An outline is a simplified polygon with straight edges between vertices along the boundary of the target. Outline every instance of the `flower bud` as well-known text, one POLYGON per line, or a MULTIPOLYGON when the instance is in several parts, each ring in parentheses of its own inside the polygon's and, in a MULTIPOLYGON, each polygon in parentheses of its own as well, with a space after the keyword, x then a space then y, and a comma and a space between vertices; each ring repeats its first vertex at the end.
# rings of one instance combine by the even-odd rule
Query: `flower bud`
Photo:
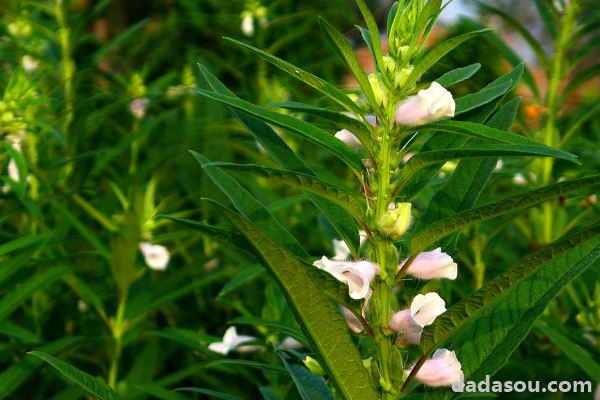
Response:
MULTIPOLYGON (((426 360, 416 374, 415 378, 428 386, 435 387, 446 386, 450 386, 455 383, 464 381, 464 376, 461 364, 458 360, 454 351, 450 351, 446 349, 437 349, 434 353, 431 359, 426 360)), ((405 372, 410 373, 414 366, 405 372)))
MULTIPOLYGON (((429 279, 444 278, 454 280, 457 276, 457 265, 453 260, 451 256, 441 251, 441 248, 436 248, 435 250, 427 252, 420 253, 410 265, 406 271, 407 274, 419 279, 429 279)), ((400 269, 405 264, 407 260, 405 260, 400 263, 400 269)))
POLYGON ((260 349, 258 346, 240 346, 244 343, 250 342, 256 340, 256 338, 251 336, 238 335, 237 332, 236 327, 232 326, 227 329, 223 337, 222 341, 218 342, 214 342, 209 344, 208 349, 219 354, 226 355, 233 350, 236 350, 240 352, 249 352, 256 351, 260 349))
POLYGON ((241 30, 244 35, 249 37, 254 35, 254 17, 251 11, 244 11, 241 16, 242 18, 241 26, 241 30))
POLYGON ((411 73, 412 73, 414 69, 415 68, 411 65, 408 66, 399 70, 396 70, 394 74, 394 83, 396 87, 402 87, 406 82, 411 73))
POLYGON ((378 265, 367 261, 340 261, 330 260, 324 255, 321 260, 314 261, 313 265, 332 275, 338 280, 348 285, 350 297, 354 299, 366 299, 370 293, 370 283, 375 276, 380 270, 378 265))
POLYGON ((399 335, 398 340, 402 345, 415 344, 419 344, 422 331, 424 327, 433 323, 436 317, 440 315, 446 311, 444 300, 436 292, 431 292, 424 295, 420 294, 415 297, 412 302, 410 308, 395 313, 390 320, 389 327, 399 335))
POLYGON ((425 90, 420 90, 417 95, 411 96, 399 103, 396 108, 395 117, 396 124, 410 126, 418 126, 433 122, 445 117, 453 117, 455 110, 455 103, 451 93, 436 82, 433 82, 429 88, 425 90))
POLYGON ((307 355, 303 361, 303 364, 314 374, 320 376, 324 376, 325 372, 317 360, 307 355))
POLYGON ((411 222, 411 203, 397 203, 395 209, 390 210, 382 216, 377 225, 377 229, 382 235, 387 236, 395 240, 404 234, 409 229, 411 222))
POLYGON ((166 247, 159 245, 153 245, 146 242, 142 242, 139 246, 142 253, 144 257, 145 261, 149 268, 156 270, 162 271, 166 269, 170 259, 170 255, 166 247))
POLYGON ((386 100, 386 97, 384 93, 384 89, 378 77, 375 73, 371 73, 368 77, 369 82, 371 86, 377 106, 381 106, 385 104, 386 100))

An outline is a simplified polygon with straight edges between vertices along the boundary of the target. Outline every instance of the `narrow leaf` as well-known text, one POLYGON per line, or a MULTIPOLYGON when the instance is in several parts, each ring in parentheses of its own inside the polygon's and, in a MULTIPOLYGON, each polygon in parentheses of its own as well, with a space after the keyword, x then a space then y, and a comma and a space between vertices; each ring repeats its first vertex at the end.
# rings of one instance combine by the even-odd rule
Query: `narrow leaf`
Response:
POLYGON ((481 68, 481 64, 477 63, 464 67, 455 69, 446 73, 434 81, 438 82, 443 87, 447 88, 464 81, 471 77, 481 68))

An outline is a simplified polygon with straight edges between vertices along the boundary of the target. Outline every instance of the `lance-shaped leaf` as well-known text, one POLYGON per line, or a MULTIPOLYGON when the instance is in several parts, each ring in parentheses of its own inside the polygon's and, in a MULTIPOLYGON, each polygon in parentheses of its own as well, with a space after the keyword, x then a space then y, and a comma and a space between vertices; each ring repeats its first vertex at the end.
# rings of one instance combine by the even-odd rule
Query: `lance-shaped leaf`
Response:
MULTIPOLYGON (((277 134, 270 126, 260 120, 234 110, 234 112, 241 122, 246 126, 269 155, 282 167, 288 170, 304 173, 316 176, 317 174, 302 161, 277 134)), ((347 244, 354 256, 358 256, 359 238, 358 230, 352 217, 339 206, 333 202, 327 200, 313 194, 309 193, 309 197, 316 207, 320 209, 342 238, 347 244)), ((203 66, 199 65, 200 70, 203 75, 213 90, 226 95, 236 96, 203 66)))
POLYGON ((449 120, 436 123, 423 128, 426 129, 433 129, 438 131, 468 135, 474 137, 491 140, 503 143, 512 144, 531 145, 545 147, 554 153, 554 157, 577 163, 576 156, 567 152, 549 147, 523 136, 517 134, 486 126, 478 123, 463 121, 451 121, 449 120))
POLYGON ((232 163, 220 162, 214 162, 210 164, 224 169, 250 173, 268 178, 273 181, 288 185, 309 192, 316 194, 341 206, 353 215, 357 220, 361 220, 364 216, 365 209, 364 204, 364 199, 345 189, 335 184, 307 174, 292 171, 288 171, 248 164, 244 165, 232 163))
POLYGON ((447 88, 464 81, 471 77, 481 68, 481 64, 477 63, 464 67, 458 68, 448 72, 443 75, 435 80, 437 82, 444 87, 447 88))
POLYGON ((490 281, 486 285, 469 296, 455 304, 435 320, 433 324, 425 328, 421 341, 421 345, 425 353, 431 352, 443 344, 455 333, 486 307, 498 300, 503 294, 541 268, 548 262, 575 247, 591 239, 597 238, 600 227, 595 227, 594 229, 584 232, 546 247, 520 261, 516 266, 490 281))
MULTIPOLYGON (((334 28, 324 19, 319 18, 320 25, 332 47, 334 48, 340 57, 344 60, 356 79, 362 91, 372 104, 376 104, 375 96, 363 68, 358 60, 354 51, 344 36, 334 28)), ((373 50, 377 55, 377 51, 373 43, 373 50)))
POLYGON ((92 395, 102 400, 121 400, 122 398, 119 394, 109 387, 105 382, 86 373, 57 358, 45 353, 38 351, 33 351, 29 353, 40 358, 49 364, 67 378, 81 387, 92 395))
POLYGON ((237 44, 245 48, 296 78, 314 88, 330 98, 342 106, 348 111, 358 115, 362 115, 362 110, 345 94, 331 84, 316 76, 303 70, 298 67, 287 62, 275 56, 257 48, 234 39, 226 37, 225 39, 237 44))
POLYGON ((279 350, 278 353, 285 367, 290 374, 302 399, 303 400, 334 400, 334 399, 323 377, 315 375, 303 365, 293 361, 292 356, 287 352, 279 350))
POLYGON ((220 93, 199 89, 196 91, 202 95, 220 102, 264 121, 280 127, 300 136, 326 149, 337 156, 349 166, 359 172, 362 168, 361 158, 345 144, 329 133, 307 122, 295 118, 288 115, 281 114, 250 103, 235 97, 224 95, 220 93))
POLYGON ((375 61, 377 65, 381 66, 383 54, 382 53, 382 48, 378 26, 373 15, 368 8, 363 0, 356 0, 356 2, 366 23, 370 36, 372 50, 375 56, 375 61))
POLYGON ((407 181, 418 171, 429 165, 435 164, 444 161, 456 159, 489 157, 494 156, 527 156, 550 157, 557 157, 559 151, 549 147, 536 145, 508 144, 497 144, 489 145, 483 144, 481 145, 472 145, 454 149, 441 150, 421 152, 411 158, 402 171, 402 180, 407 181))
POLYGON ((405 86, 409 87, 417 82, 422 75, 434 65, 443 57, 458 46, 468 40, 484 33, 489 32, 489 29, 482 29, 476 31, 470 32, 447 40, 437 45, 431 50, 416 64, 414 69, 407 79, 405 86))
MULTIPOLYGON (((564 247, 562 252, 549 255, 547 261, 535 271, 519 280, 510 282, 510 288, 494 301, 486 306, 462 328, 450 347, 456 352, 466 379, 478 381, 484 379, 486 375, 492 375, 501 368, 528 334, 535 321, 547 307, 549 302, 573 279, 600 258, 600 237, 598 233, 587 232, 583 234, 584 240, 578 244, 562 241, 560 245, 564 247)), ((456 394, 449 391, 441 391, 437 398, 453 398, 456 394)), ((520 274, 523 266, 519 265, 511 273, 520 274)), ((581 234, 570 240, 581 241, 581 234)), ((491 284, 501 284, 495 279, 491 284)), ((552 252, 552 245, 548 251, 552 252)))
POLYGON ((362 361, 359 353, 352 341, 344 320, 329 297, 324 292, 315 268, 305 264, 263 232, 247 219, 228 209, 220 208, 223 213, 247 238, 254 246, 280 285, 306 336, 338 389, 339 394, 346 399, 368 400, 377 398, 366 369, 362 365, 362 361))
POLYGON ((600 175, 595 175, 570 181, 549 185, 535 190, 511 196, 499 201, 480 206, 470 210, 459 213, 447 218, 438 221, 416 232, 412 237, 410 246, 412 254, 416 254, 422 251, 439 240, 456 231, 473 223, 478 222, 502 215, 509 212, 524 209, 558 197, 563 196, 576 191, 587 189, 600 185, 600 175))
POLYGON ((343 128, 348 130, 358 137, 364 144, 371 136, 371 129, 357 119, 356 119, 338 112, 331 111, 320 107, 298 102, 280 102, 271 104, 271 106, 283 108, 291 111, 295 111, 314 116, 334 124, 340 128, 343 128))
POLYGON ((504 95, 512 86, 512 80, 498 85, 488 86, 475 93, 473 93, 457 98, 455 102, 456 106, 455 116, 459 115, 477 108, 488 103, 497 98, 504 95))

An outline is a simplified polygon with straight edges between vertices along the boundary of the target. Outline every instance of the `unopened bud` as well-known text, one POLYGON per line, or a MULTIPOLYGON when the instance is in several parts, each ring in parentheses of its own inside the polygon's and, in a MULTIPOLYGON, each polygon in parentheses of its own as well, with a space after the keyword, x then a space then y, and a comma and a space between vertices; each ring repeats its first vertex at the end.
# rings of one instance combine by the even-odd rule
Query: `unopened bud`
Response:
POLYGON ((307 355, 303 361, 304 365, 314 374, 320 376, 324 376, 325 372, 317 360, 307 355))
POLYGON ((395 209, 387 211, 381 218, 378 223, 377 228, 380 233, 395 240, 404 234, 409 229, 411 222, 411 203, 398 203, 395 209))
POLYGON ((377 106, 381 106, 385 104, 385 97, 384 90, 380 81, 378 77, 374 72, 367 77, 371 86, 377 106))

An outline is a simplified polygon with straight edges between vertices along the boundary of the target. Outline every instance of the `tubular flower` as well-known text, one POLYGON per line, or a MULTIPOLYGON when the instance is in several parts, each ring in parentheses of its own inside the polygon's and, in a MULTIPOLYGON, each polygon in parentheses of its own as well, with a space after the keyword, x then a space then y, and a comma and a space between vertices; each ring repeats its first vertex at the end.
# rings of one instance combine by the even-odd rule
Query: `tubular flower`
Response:
MULTIPOLYGON (((456 279, 457 275, 457 265, 453 260, 451 256, 441 251, 441 247, 434 250, 420 253, 408 268, 405 273, 419 279, 429 279, 444 278, 452 280, 456 279)), ((405 264, 407 260, 403 260, 400 264, 400 269, 405 264)))
MULTIPOLYGON (((446 349, 439 349, 434 352, 433 356, 424 363, 415 375, 415 378, 428 386, 435 387, 446 386, 450 386, 455 383, 464 381, 464 376, 461 364, 458 360, 454 351, 450 351, 446 349)), ((405 372, 410 373, 414 366, 405 372)))
POLYGON ((398 104, 395 113, 395 120, 397 124, 408 126, 418 126, 433 122, 445 117, 453 117, 455 110, 455 103, 451 93, 436 82, 433 82, 428 89, 421 90, 415 95, 409 97, 398 104))
POLYGON ((237 332, 236 327, 232 326, 227 329, 225 333, 221 342, 214 342, 209 344, 208 348, 212 351, 223 355, 227 355, 231 351, 235 349, 241 352, 246 352, 258 350, 258 346, 240 346, 241 344, 256 340, 256 338, 251 336, 238 335, 237 332))
POLYGON ((317 268, 321 269, 330 274, 340 281, 348 285, 350 297, 354 299, 366 299, 370 292, 370 283, 375 276, 380 271, 378 265, 368 261, 339 261, 331 260, 324 256, 319 260, 315 261, 314 264, 317 268))
POLYGON ((341 306, 341 312, 345 319, 348 326, 352 332, 357 333, 361 333, 364 329, 363 325, 362 324, 358 318, 347 308, 343 306, 341 306))
POLYGON ((394 314, 390 320, 389 327, 394 331, 400 335, 398 339, 401 345, 415 344, 419 344, 422 332, 424 327, 433 323, 436 317, 440 315, 446 311, 444 300, 436 292, 431 292, 424 295, 420 294, 414 297, 410 307, 394 314))
MULTIPOLYGON (((350 131, 346 129, 343 129, 336 132, 335 137, 340 140, 353 149, 356 150, 362 147, 362 144, 355 134, 350 131)), ((365 118, 372 126, 376 126, 376 117, 373 115, 366 115, 365 118)), ((348 115, 353 118, 356 118, 356 116, 352 114, 348 115)))
MULTIPOLYGON (((351 255, 351 251, 345 241, 341 240, 333 239, 334 256, 333 260, 340 261, 347 260, 351 255)), ((367 233, 363 230, 359 230, 359 246, 363 245, 367 238, 367 233)))
POLYGON ((161 245, 153 245, 147 242, 142 242, 139 246, 148 267, 154 270, 162 271, 166 269, 168 265, 170 259, 170 255, 168 249, 161 245))

